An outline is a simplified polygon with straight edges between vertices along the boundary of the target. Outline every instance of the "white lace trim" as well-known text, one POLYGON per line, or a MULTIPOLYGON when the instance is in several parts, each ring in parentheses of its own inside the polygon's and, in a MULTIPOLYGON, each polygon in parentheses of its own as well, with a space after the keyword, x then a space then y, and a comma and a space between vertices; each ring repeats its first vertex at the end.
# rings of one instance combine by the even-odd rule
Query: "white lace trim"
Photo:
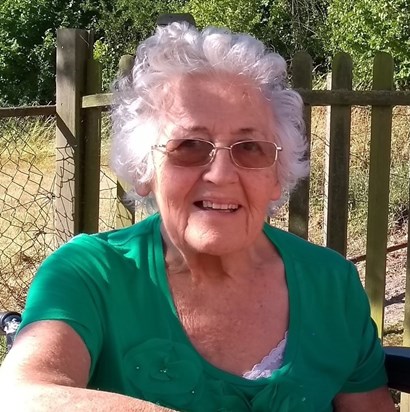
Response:
POLYGON ((277 347, 273 348, 269 354, 263 358, 261 362, 253 366, 252 370, 244 373, 243 377, 250 380, 255 380, 259 378, 266 378, 270 377, 273 371, 279 369, 282 363, 287 341, 287 331, 283 340, 278 343, 277 347))

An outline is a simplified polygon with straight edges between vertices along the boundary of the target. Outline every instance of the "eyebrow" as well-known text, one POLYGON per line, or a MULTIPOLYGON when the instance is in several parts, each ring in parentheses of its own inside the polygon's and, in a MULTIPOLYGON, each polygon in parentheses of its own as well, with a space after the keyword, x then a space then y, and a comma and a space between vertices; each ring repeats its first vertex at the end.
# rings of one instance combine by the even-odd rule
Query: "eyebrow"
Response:
MULTIPOLYGON (((199 126, 185 127, 181 126, 181 127, 184 131, 193 132, 200 132, 204 133, 211 134, 210 130, 207 127, 203 126, 199 126)), ((235 132, 235 134, 241 134, 256 133, 261 134, 261 132, 253 128, 242 128, 235 132)))
POLYGON ((257 130, 253 128, 240 128, 238 132, 242 134, 249 133, 257 133, 261 134, 262 133, 257 130))
POLYGON ((209 133, 209 129, 203 126, 196 126, 188 127, 180 126, 181 129, 188 132, 198 132, 209 133))

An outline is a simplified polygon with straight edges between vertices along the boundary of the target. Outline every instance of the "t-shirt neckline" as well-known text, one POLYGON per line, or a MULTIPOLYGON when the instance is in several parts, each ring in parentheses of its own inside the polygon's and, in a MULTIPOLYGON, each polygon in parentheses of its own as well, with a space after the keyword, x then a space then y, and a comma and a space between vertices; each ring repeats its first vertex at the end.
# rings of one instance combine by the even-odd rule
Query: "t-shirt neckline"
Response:
POLYGON ((152 225, 153 241, 153 250, 155 273, 160 289, 166 298, 178 325, 178 333, 183 343, 187 345, 195 352, 207 371, 212 375, 217 375, 227 381, 244 386, 254 386, 263 385, 287 374, 290 370, 298 351, 300 314, 299 301, 298 297, 299 293, 295 270, 290 251, 286 247, 286 243, 281 240, 282 231, 271 226, 266 223, 263 229, 266 236, 276 248, 282 259, 284 264, 286 281, 288 286, 289 302, 289 322, 287 336, 287 343, 281 367, 273 372, 269 378, 261 378, 257 380, 250 380, 223 370, 215 366, 209 362, 199 353, 191 342, 184 329, 179 319, 167 279, 163 245, 161 231, 161 216, 158 214, 153 217, 152 225))

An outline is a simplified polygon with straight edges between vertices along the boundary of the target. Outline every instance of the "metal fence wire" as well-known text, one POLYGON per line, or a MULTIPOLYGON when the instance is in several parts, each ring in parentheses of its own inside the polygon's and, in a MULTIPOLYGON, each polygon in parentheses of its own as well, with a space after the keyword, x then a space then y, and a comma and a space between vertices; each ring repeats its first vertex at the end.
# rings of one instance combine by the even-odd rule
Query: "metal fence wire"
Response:
POLYGON ((41 117, 5 118, 0 119, 0 302, 0 308, 6 308, 10 310, 22 310, 24 303, 28 286, 39 264, 54 249, 53 234, 54 229, 53 208, 53 201, 55 158, 52 142, 55 136, 55 117, 41 117))
MULTIPOLYGON (((0 118, 0 309, 21 310, 24 306, 28 286, 39 265, 58 245, 55 238, 54 213, 53 209, 55 173, 55 138, 56 124, 54 116, 38 116, 36 117, 0 118)), ((108 161, 108 143, 111 126, 109 116, 104 113, 102 121, 102 143, 100 177, 99 231, 103 231, 115 228, 117 194, 116 178, 109 168, 108 161)))
POLYGON ((102 113, 101 124, 101 154, 100 177, 100 187, 99 210, 99 231, 105 231, 115 228, 116 222, 117 200, 117 179, 115 175, 111 170, 109 166, 109 146, 111 131, 111 119, 109 113, 102 113))
MULTIPOLYGON (((55 167, 55 143, 56 123, 55 116, 31 116, 29 117, 12 117, 0 118, 0 310, 11 310, 21 312, 24 306, 28 288, 36 271, 43 260, 58 247, 55 232, 54 199, 55 167)), ((114 229, 115 224, 116 204, 116 180, 108 165, 108 138, 111 126, 109 116, 104 113, 102 121, 102 158, 100 176, 100 196, 99 231, 114 229)), ((0 335, 0 363, 4 356, 6 346, 5 337, 0 335)))

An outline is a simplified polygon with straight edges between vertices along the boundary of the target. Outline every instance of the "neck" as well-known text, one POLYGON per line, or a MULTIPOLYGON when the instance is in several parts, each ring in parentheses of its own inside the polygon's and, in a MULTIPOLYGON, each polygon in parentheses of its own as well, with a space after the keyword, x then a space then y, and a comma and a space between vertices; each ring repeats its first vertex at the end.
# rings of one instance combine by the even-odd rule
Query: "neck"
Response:
POLYGON ((191 277, 193 283, 224 281, 229 278, 239 281, 243 279, 249 280, 267 265, 280 258, 274 247, 262 232, 253 244, 243 250, 239 250, 225 255, 212 255, 198 252, 185 245, 182 246, 174 244, 163 227, 162 232, 168 276, 178 275, 191 277))

